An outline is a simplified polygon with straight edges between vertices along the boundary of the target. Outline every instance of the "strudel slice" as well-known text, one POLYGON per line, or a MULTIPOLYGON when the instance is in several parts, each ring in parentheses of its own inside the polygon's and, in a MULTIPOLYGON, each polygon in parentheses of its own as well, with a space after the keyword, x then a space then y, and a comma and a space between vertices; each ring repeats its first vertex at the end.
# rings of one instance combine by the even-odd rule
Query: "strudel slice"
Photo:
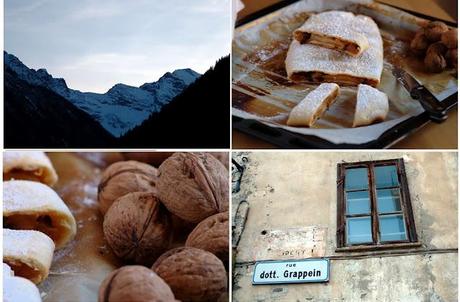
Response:
POLYGON ((296 81, 306 81, 315 83, 332 82, 342 85, 355 86, 359 84, 367 84, 375 87, 379 84, 383 67, 383 44, 378 27, 372 19, 365 16, 359 15, 355 17, 360 25, 362 32, 366 37, 369 43, 369 47, 363 51, 361 55, 356 57, 351 56, 343 52, 330 49, 308 43, 302 44, 294 38, 289 48, 285 62, 286 71, 289 79, 296 81))
POLYGON ((287 125, 292 126, 306 126, 311 127, 322 115, 330 106, 334 102, 336 98, 339 94, 339 86, 334 83, 323 83, 316 88, 307 95, 303 100, 294 107, 290 113, 288 118, 287 125))
POLYGON ((354 116, 353 127, 368 125, 376 122, 385 120, 389 110, 388 98, 386 94, 374 88, 367 85, 359 85, 358 89, 356 107, 354 116))
POLYGON ((21 180, 10 180, 3 183, 3 219, 4 227, 11 229, 36 230, 47 234, 55 243, 57 248, 61 248, 76 235, 76 223, 74 218, 67 206, 54 190, 44 184, 37 182, 21 180))
POLYGON ((294 38, 302 44, 308 43, 335 50, 344 52, 349 55, 354 56, 358 56, 370 46, 366 36, 364 35, 359 27, 360 23, 356 16, 353 13, 341 11, 328 11, 318 14, 312 15, 301 27, 294 31, 294 38))
POLYGON ((31 230, 17 230, 3 229, 3 262, 7 264, 14 271, 14 275, 26 278, 37 284, 43 281, 48 276, 55 247, 53 241, 46 235, 40 232, 31 230))
POLYGON ((48 157, 46 156, 44 152, 36 151, 6 151, 3 155, 3 180, 18 179, 32 180, 44 183, 52 187, 57 182, 58 178, 54 168, 48 157))
POLYGON ((11 277, 5 278, 4 276, 3 283, 3 302, 25 302, 23 301, 31 302, 42 302, 42 300, 38 289, 36 285, 27 279, 20 277, 11 277))

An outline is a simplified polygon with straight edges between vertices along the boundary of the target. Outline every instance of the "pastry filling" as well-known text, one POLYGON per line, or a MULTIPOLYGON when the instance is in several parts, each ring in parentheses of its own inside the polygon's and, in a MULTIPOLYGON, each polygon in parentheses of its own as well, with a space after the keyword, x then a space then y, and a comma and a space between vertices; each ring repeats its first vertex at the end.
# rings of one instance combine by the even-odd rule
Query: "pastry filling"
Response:
POLYGON ((36 230, 46 234, 55 242, 59 242, 61 236, 58 228, 53 222, 53 218, 49 215, 42 215, 34 214, 36 215, 18 214, 14 214, 3 218, 3 224, 5 228, 21 230, 36 230))
POLYGON ((360 46, 355 43, 351 43, 334 37, 324 36, 313 33, 312 34, 304 32, 295 32, 295 39, 299 41, 302 44, 310 43, 316 45, 331 49, 343 51, 355 55, 359 54, 360 50, 361 50, 360 46))
POLYGON ((291 80, 296 81, 305 81, 314 83, 333 82, 339 84, 351 86, 356 86, 360 84, 366 84, 374 87, 378 85, 378 81, 376 80, 357 77, 352 76, 343 74, 331 75, 321 72, 314 71, 306 72, 303 71, 299 72, 294 72, 290 77, 291 80))
POLYGON ((9 265, 14 272, 15 276, 19 276, 33 281, 37 281, 41 279, 41 274, 39 270, 35 269, 20 261, 8 260, 4 260, 5 263, 9 265))
POLYGON ((338 89, 336 89, 329 95, 328 95, 322 103, 318 110, 317 110, 313 116, 312 122, 310 126, 314 124, 334 102, 338 95, 338 89))
POLYGON ((28 171, 21 169, 13 169, 8 172, 3 174, 3 179, 4 181, 13 179, 20 180, 27 180, 41 182, 43 179, 43 170, 39 169, 28 171))

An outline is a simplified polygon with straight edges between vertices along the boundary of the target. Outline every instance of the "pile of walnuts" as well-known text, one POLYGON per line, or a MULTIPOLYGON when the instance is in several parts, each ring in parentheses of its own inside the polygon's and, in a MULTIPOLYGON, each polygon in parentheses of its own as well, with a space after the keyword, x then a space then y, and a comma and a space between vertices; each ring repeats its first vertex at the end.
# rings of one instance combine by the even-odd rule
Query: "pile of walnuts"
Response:
POLYGON ((457 53, 458 47, 458 33, 456 28, 449 29, 443 22, 438 21, 434 21, 428 23, 423 27, 418 30, 410 45, 411 49, 417 56, 424 57, 424 65, 429 72, 438 73, 449 67, 453 67, 457 68, 457 63, 458 57, 457 53))
MULTIPOLYGON (((157 154, 157 159, 163 156, 161 164, 158 169, 146 163, 131 160, 114 163, 104 171, 98 190, 98 199, 101 211, 104 215, 103 229, 105 238, 112 251, 127 264, 111 273, 102 283, 99 290, 99 302, 132 301, 223 301, 227 299, 228 240, 229 230, 228 218, 229 178, 227 168, 214 156, 209 153, 178 153, 163 155, 157 154)), ((136 153, 136 158, 147 162, 151 161, 136 153)))

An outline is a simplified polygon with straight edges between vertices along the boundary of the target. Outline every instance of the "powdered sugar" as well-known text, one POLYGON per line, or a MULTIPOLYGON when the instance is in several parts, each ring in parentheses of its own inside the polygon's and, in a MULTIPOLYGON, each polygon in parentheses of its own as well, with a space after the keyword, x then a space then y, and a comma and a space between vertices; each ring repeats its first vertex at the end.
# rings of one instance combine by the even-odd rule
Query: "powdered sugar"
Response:
POLYGON ((365 35, 369 42, 369 48, 357 57, 352 57, 342 52, 310 44, 300 44, 300 42, 294 39, 291 44, 286 59, 286 70, 289 77, 298 72, 320 72, 332 75, 346 75, 366 79, 371 79, 379 82, 383 68, 383 44, 378 27, 372 19, 366 16, 358 15, 354 17, 355 27, 359 29, 361 33, 365 35))

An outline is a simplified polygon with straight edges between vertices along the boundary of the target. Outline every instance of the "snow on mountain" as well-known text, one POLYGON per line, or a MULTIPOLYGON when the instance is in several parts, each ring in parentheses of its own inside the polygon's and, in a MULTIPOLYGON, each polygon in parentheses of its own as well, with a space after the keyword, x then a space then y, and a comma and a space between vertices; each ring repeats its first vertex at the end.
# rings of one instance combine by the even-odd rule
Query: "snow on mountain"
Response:
POLYGON ((117 84, 110 89, 104 94, 78 91, 68 88, 64 79, 58 78, 54 78, 44 69, 34 70, 27 67, 15 56, 4 52, 4 59, 5 65, 14 71, 19 78, 31 84, 48 88, 68 100, 81 109, 88 113, 100 123, 104 128, 117 137, 121 136, 130 129, 141 123, 153 112, 158 112, 166 104, 179 94, 189 85, 197 79, 201 75, 190 69, 182 69, 176 70, 172 73, 168 72, 161 77, 157 82, 150 83, 146 83, 139 87, 135 87, 122 84, 117 84))

